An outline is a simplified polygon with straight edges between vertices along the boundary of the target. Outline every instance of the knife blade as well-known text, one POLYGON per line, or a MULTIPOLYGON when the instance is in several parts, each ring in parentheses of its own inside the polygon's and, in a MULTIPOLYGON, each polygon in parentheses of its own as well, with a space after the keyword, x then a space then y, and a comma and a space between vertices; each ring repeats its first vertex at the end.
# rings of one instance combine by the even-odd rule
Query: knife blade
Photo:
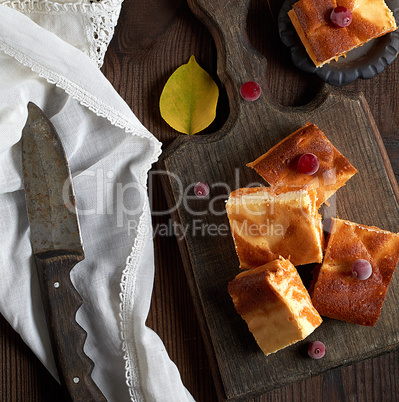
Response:
POLYGON ((82 304, 82 299, 70 280, 70 271, 78 263, 84 259, 84 252, 82 244, 70 170, 62 143, 53 125, 38 106, 29 101, 28 108, 28 117, 22 132, 22 162, 26 204, 31 233, 31 241, 35 263, 39 280, 42 300, 54 355, 61 383, 72 401, 105 401, 106 399, 90 376, 95 363, 85 354, 83 349, 87 334, 75 319, 76 312, 82 304))

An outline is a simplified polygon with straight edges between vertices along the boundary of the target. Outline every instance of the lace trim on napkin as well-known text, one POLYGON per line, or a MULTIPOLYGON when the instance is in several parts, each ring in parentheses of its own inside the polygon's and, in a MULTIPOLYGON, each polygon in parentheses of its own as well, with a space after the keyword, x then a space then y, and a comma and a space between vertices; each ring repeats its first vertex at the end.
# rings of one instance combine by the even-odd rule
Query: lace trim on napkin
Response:
MULTIPOLYGON (((127 259, 121 280, 120 307, 122 347, 124 352, 126 381, 132 401, 139 402, 144 401, 140 387, 140 374, 137 367, 133 362, 137 360, 137 352, 133 334, 132 314, 134 302, 138 258, 141 254, 146 241, 146 228, 149 211, 148 199, 146 200, 139 221, 137 235, 130 255, 127 259), (134 341, 129 344, 128 339, 134 341)), ((105 118, 110 121, 113 125, 123 129, 128 133, 133 133, 139 136, 153 140, 155 138, 144 128, 140 131, 137 126, 133 126, 128 118, 100 100, 75 83, 47 68, 25 54, 0 41, 0 50, 12 57, 50 83, 59 87, 82 105, 86 107, 97 115, 105 118)), ((140 175, 140 181, 143 187, 147 189, 147 174, 152 164, 156 162, 161 152, 160 144, 154 147, 153 153, 140 175)))
MULTIPOLYGON (((19 61, 20 63, 29 68, 50 83, 55 85, 61 88, 81 104, 86 107, 97 115, 105 118, 110 121, 112 125, 123 129, 128 133, 133 133, 141 137, 146 138, 153 139, 153 137, 144 127, 140 130, 137 126, 132 125, 130 119, 93 95, 77 84, 47 68, 30 57, 6 44, 0 42, 0 50, 19 61)), ((161 152, 157 147, 148 165, 148 171, 152 164, 156 161, 161 152)), ((145 171, 141 178, 141 182, 145 187, 147 173, 145 171)))
POLYGON ((135 290, 137 279, 137 273, 139 258, 143 249, 145 241, 145 235, 148 216, 149 206, 145 200, 144 211, 140 217, 138 225, 138 235, 135 240, 130 256, 127 259, 121 282, 121 304, 120 311, 122 329, 121 333, 122 337, 125 365, 126 380, 128 387, 131 400, 135 402, 143 402, 144 398, 140 388, 140 375, 138 366, 132 363, 138 360, 138 354, 135 343, 131 343, 126 340, 131 339, 137 339, 134 335, 134 324, 132 320, 133 315, 135 290))
POLYGON ((86 33, 87 49, 80 49, 96 62, 99 68, 102 66, 107 48, 113 36, 115 27, 118 20, 121 8, 122 0, 78 0, 75 2, 64 2, 60 0, 56 2, 49 0, 8 0, 4 1, 0 1, 1 5, 8 6, 26 15, 33 14, 57 14, 68 13, 81 15, 84 20, 84 28, 86 33))

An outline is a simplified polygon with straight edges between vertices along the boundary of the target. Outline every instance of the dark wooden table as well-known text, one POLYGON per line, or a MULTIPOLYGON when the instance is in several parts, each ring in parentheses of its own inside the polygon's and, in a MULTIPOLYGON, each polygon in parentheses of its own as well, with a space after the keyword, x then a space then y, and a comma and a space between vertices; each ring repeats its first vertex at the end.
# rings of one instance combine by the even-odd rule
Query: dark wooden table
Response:
MULTIPOLYGON (((102 70, 139 119, 166 147, 179 135, 162 120, 158 106, 160 94, 167 79, 177 67, 187 62, 191 55, 195 55, 198 62, 220 84, 216 74, 216 50, 210 34, 193 16, 184 0, 125 0, 114 37, 109 47, 102 70)), ((147 324, 160 335, 171 358, 179 368, 183 382, 197 401, 215 401, 216 394, 210 369, 190 295, 176 239, 169 236, 156 236, 155 241, 156 270, 151 309, 147 324)), ((315 377, 259 397, 255 401, 397 401, 399 393, 399 350, 354 365, 333 370, 322 376, 315 377)), ((275 100, 285 105, 300 105, 310 101, 323 84, 316 76, 297 71, 291 63, 289 53, 279 40, 276 21, 282 0, 253 0, 249 14, 247 28, 249 37, 253 44, 268 60, 268 81, 269 89, 275 100)), ((0 395, 1 401, 61 401, 61 389, 4 319, 0 317, 1 368, 0 395)), ((362 91, 365 95, 385 144, 397 179, 399 175, 399 59, 373 80, 359 80, 349 85, 346 89, 362 91)), ((165 211, 167 207, 160 181, 154 176, 150 186, 153 211, 165 211)), ((226 93, 222 87, 216 120, 205 132, 212 132, 222 127, 229 113, 226 93)), ((168 224, 170 216, 154 217, 154 224, 168 224)))

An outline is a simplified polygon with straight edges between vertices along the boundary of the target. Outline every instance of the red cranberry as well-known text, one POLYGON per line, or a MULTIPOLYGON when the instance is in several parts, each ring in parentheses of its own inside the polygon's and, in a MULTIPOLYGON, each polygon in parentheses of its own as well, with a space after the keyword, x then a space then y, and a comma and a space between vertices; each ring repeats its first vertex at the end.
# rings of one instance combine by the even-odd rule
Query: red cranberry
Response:
POLYGON ((352 14, 350 10, 343 6, 339 6, 332 10, 332 11, 330 15, 330 19, 332 23, 336 26, 340 28, 342 28, 346 27, 350 25, 352 21, 352 14))

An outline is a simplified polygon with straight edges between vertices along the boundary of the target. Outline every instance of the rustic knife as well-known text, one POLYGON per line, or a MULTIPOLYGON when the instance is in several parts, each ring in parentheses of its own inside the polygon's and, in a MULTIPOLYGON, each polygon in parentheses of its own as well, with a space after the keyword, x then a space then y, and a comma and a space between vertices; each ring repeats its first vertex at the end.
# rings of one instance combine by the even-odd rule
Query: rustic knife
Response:
POLYGON ((76 322, 75 315, 82 303, 82 299, 74 287, 70 279, 70 271, 79 262, 85 258, 81 240, 71 176, 65 152, 54 127, 38 106, 30 102, 28 106, 28 118, 22 133, 22 161, 26 203, 31 232, 31 242, 41 290, 42 299, 56 363, 61 383, 73 401, 105 401, 106 399, 91 378, 91 374, 94 364, 84 352, 83 348, 87 334, 76 322))

